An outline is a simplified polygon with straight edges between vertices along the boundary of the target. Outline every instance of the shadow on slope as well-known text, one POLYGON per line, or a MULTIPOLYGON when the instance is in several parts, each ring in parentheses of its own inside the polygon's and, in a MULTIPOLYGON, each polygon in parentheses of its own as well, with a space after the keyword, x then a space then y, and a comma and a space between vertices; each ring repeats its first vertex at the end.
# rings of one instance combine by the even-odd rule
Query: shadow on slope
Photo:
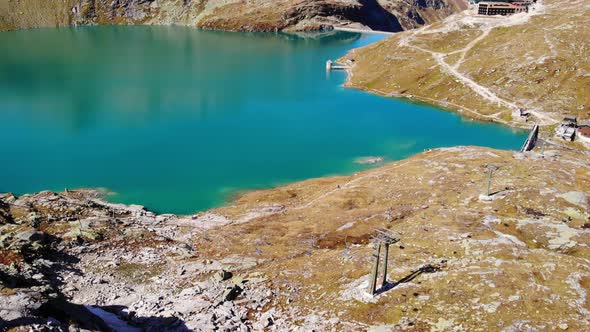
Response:
POLYGON ((395 32, 404 31, 397 17, 385 9, 375 0, 360 0, 362 7, 360 13, 360 17, 353 19, 369 27, 373 30, 395 32))

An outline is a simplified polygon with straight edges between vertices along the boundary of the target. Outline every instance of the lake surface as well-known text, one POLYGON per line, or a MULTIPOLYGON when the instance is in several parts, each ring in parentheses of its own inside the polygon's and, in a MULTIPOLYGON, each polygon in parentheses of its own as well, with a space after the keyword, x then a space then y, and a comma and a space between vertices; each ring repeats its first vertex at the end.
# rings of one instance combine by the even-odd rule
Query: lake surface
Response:
POLYGON ((307 178, 354 172, 369 167, 353 163, 356 158, 367 156, 382 156, 388 161, 398 160, 429 148, 460 145, 477 145, 505 149, 518 149, 527 135, 501 126, 470 121, 452 113, 343 88, 345 73, 325 74, 325 61, 345 54, 349 49, 369 43, 383 37, 342 32, 304 37, 284 34, 250 34, 200 31, 184 27, 119 27, 107 26, 32 30, 0 33, 0 192, 28 193, 42 190, 87 187, 101 187, 116 192, 107 199, 117 202, 141 204, 161 213, 190 213, 223 204, 233 193, 242 190, 267 187, 307 178))

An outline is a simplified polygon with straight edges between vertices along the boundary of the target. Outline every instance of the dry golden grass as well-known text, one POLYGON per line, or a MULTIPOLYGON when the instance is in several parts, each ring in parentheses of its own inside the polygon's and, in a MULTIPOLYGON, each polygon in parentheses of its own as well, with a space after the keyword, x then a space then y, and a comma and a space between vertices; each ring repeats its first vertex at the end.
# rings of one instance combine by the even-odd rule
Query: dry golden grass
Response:
POLYGON ((52 27, 69 25, 72 23, 70 17, 71 9, 76 1, 74 0, 4 0, 0 6, 0 31, 22 28, 47 27, 52 27))
POLYGON ((373 45, 351 52, 346 58, 355 58, 355 64, 349 85, 386 95, 410 95, 414 99, 426 101, 460 111, 471 117, 501 122, 516 126, 526 125, 508 115, 516 107, 523 107, 534 111, 539 121, 548 124, 557 122, 566 114, 575 114, 581 119, 590 119, 590 71, 589 40, 590 9, 587 2, 582 1, 546 0, 543 8, 526 20, 521 18, 518 24, 509 18, 472 19, 465 13, 443 23, 437 23, 423 30, 404 32, 373 45), (432 52, 440 54, 449 66, 457 65, 458 72, 506 102, 503 106, 478 93, 436 62, 432 52), (494 26, 484 38, 477 39, 489 26, 494 26))
POLYGON ((263 263, 254 269, 264 272, 281 291, 275 307, 285 309, 296 306, 304 315, 323 312, 327 318, 337 316, 343 321, 363 325, 395 324, 404 319, 412 322, 413 326, 429 329, 443 319, 468 331, 487 331, 509 326, 519 320, 528 320, 532 326, 554 325, 564 322, 573 330, 585 329, 588 317, 584 316, 585 301, 575 308, 570 305, 578 296, 572 289, 576 272, 582 276, 578 284, 588 290, 590 271, 588 246, 590 240, 582 227, 590 216, 585 208, 569 203, 557 195, 571 191, 588 192, 590 184, 590 168, 579 162, 583 154, 564 150, 557 153, 547 149, 545 159, 538 152, 529 154, 523 161, 511 153, 473 147, 432 151, 376 169, 349 176, 310 180, 270 190, 252 192, 242 196, 230 206, 210 211, 235 219, 268 204, 281 204, 284 208, 281 212, 211 231, 206 242, 200 237, 195 240, 201 257, 221 258, 234 255, 256 257, 263 263), (359 301, 342 295, 345 290, 355 290, 368 277, 373 250, 370 243, 374 228, 387 228, 400 233, 403 241, 391 248, 389 281, 399 280, 427 263, 441 266, 441 272, 422 275, 376 298, 375 303, 359 301), (492 191, 498 191, 498 198, 489 203, 478 200, 485 186, 484 166, 493 163, 501 168, 494 175, 492 191), (580 213, 566 224, 561 222, 569 208, 580 213), (549 294, 559 294, 548 302, 549 294))

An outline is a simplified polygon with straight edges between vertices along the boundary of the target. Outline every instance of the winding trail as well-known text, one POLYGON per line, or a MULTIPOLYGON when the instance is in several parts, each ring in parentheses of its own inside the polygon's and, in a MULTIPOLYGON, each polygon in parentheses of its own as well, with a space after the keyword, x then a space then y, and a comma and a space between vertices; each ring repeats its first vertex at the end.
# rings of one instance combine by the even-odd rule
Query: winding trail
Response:
POLYGON ((458 71, 458 68, 463 61, 467 52, 473 48, 476 44, 487 36, 491 30, 491 28, 485 31, 477 38, 472 41, 463 49, 449 53, 440 53, 411 44, 412 38, 409 38, 406 42, 408 47, 430 54, 433 59, 434 59, 444 72, 457 80, 470 87, 475 92, 490 102, 494 103, 514 109, 519 107, 515 104, 499 97, 489 89, 474 81, 458 71), (444 57, 458 53, 462 53, 462 55, 459 62, 452 66, 444 61, 444 57))
MULTIPOLYGON (((417 36, 430 33, 425 27, 412 31, 408 31, 406 36, 402 36, 398 44, 401 47, 408 47, 428 54, 435 60, 437 64, 444 73, 450 76, 458 82, 460 82, 489 102, 505 107, 511 110, 516 110, 524 106, 508 100, 501 97, 489 88, 482 85, 470 78, 465 74, 460 72, 459 69, 464 62, 468 52, 472 50, 475 46, 486 38, 494 28, 511 25, 515 23, 510 20, 504 21, 495 21, 494 24, 484 25, 480 28, 481 34, 477 37, 469 42, 464 48, 446 53, 438 52, 415 45, 412 42, 417 36), (461 54, 456 63, 452 64, 448 64, 444 59, 449 56, 456 54, 461 54)), ((547 125, 559 123, 559 121, 546 114, 535 110, 528 110, 528 112, 535 116, 541 124, 547 125)), ((491 115, 477 114, 484 117, 496 119, 501 122, 499 116, 503 112, 498 112, 491 115)))
POLYGON ((452 67, 457 70, 458 70, 461 65, 464 62, 466 54, 476 45, 481 41, 487 37, 492 29, 493 28, 485 28, 480 36, 479 36, 470 42, 465 48, 449 53, 449 55, 458 53, 462 53, 459 59, 452 67))

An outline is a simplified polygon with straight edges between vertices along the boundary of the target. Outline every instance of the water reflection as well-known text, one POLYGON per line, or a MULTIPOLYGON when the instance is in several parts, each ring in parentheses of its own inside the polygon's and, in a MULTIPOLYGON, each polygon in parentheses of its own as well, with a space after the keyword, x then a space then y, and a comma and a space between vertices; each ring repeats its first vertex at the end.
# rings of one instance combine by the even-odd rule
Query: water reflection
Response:
POLYGON ((297 98, 301 90, 318 94, 312 81, 302 85, 295 77, 302 74, 312 76, 317 67, 310 64, 301 54, 325 50, 327 45, 347 45, 360 38, 360 34, 340 33, 308 34, 302 37, 295 34, 239 34, 223 32, 203 33, 194 29, 174 27, 133 27, 132 39, 120 30, 130 27, 110 27, 106 29, 84 28, 44 29, 0 34, 0 50, 2 57, 0 64, 0 106, 3 110, 16 109, 20 112, 35 112, 40 119, 74 129, 80 129, 91 125, 106 111, 127 114, 127 125, 149 120, 166 113, 189 112, 205 118, 211 113, 225 112, 229 114, 240 111, 241 106, 248 101, 262 98, 287 99, 297 98), (26 107, 32 103, 36 107, 26 107), (237 81, 235 75, 241 76, 237 81))
POLYGON ((340 87, 345 77, 343 72, 335 72, 325 79, 325 60, 339 57, 349 50, 381 37, 344 33, 317 35, 269 34, 244 34, 200 31, 178 27, 137 27, 115 26, 72 29, 46 29, 0 33, 0 133, 3 140, 0 156, 0 191, 23 193, 48 189, 57 190, 80 187, 105 187, 119 193, 111 198, 118 202, 143 204, 160 212, 189 213, 218 205, 228 196, 228 191, 263 187, 324 175, 357 171, 366 167, 353 162, 362 156, 380 156, 388 160, 396 160, 432 147, 470 144, 506 148, 518 148, 525 136, 499 126, 474 122, 463 122, 459 116, 417 104, 409 104, 340 87))

